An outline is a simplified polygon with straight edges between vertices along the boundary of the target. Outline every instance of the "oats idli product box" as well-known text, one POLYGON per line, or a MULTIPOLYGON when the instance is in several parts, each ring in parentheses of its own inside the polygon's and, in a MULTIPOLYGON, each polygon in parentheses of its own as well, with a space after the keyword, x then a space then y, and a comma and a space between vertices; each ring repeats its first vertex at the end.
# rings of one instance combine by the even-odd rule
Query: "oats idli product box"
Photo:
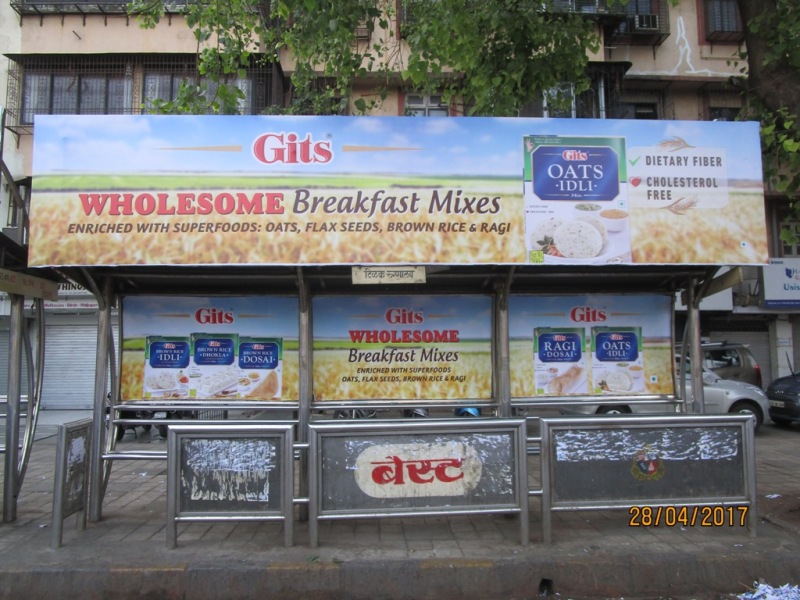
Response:
POLYGON ((269 400, 280 398, 282 389, 282 352, 283 348, 282 339, 278 338, 267 338, 242 336, 239 340, 239 355, 238 360, 240 375, 238 386, 239 397, 248 399, 269 400))
POLYGON ((524 137, 523 195, 524 199, 526 254, 530 263, 575 264, 602 264, 631 262, 625 141, 624 137, 595 137, 532 135, 524 137))
POLYGON ((646 390, 644 378, 644 362, 641 327, 596 326, 592 328, 592 378, 594 393, 615 393, 619 394, 640 393, 646 390))
POLYGON ((536 395, 562 395, 587 393, 589 388, 588 383, 587 360, 585 342, 586 331, 582 328, 555 328, 543 327, 534 329, 534 374, 536 395))
POLYGON ((191 356, 189 337, 146 336, 145 340, 145 355, 142 398, 186 398, 189 394, 189 381, 188 372, 191 356))
POLYGON ((191 333, 192 351, 189 377, 190 383, 190 397, 199 399, 210 398, 238 398, 239 394, 238 387, 241 375, 237 359, 239 334, 191 333))

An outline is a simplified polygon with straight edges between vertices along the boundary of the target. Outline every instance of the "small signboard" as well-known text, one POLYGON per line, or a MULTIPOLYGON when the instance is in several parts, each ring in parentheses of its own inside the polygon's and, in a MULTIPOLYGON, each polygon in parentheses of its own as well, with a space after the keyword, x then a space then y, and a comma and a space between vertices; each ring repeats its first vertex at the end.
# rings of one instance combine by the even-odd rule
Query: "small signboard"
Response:
POLYGON ((52 301, 58 300, 58 283, 43 278, 5 269, 0 269, 0 290, 7 293, 46 299, 52 301))
POLYGON ((215 424, 170 426, 168 435, 167 547, 174 548, 177 544, 177 526, 179 522, 218 521, 232 520, 241 521, 283 520, 286 547, 293 544, 293 423, 286 424, 248 425, 215 424))
POLYGON ((424 266, 383 266, 379 267, 352 267, 352 278, 353 284, 414 284, 426 282, 426 271, 424 266))
POLYGON ((520 515, 521 544, 528 544, 528 506, 525 419, 487 419, 463 421, 435 420, 414 423, 413 427, 401 421, 378 421, 341 424, 333 421, 310 424, 310 462, 309 529, 312 547, 318 544, 318 520, 357 517, 420 516, 438 514, 510 513, 520 515))
POLYGON ((56 466, 55 470, 51 545, 54 549, 62 546, 63 519, 78 513, 77 526, 79 530, 85 529, 88 492, 89 459, 92 434, 92 419, 86 419, 59 425, 58 432, 56 466))

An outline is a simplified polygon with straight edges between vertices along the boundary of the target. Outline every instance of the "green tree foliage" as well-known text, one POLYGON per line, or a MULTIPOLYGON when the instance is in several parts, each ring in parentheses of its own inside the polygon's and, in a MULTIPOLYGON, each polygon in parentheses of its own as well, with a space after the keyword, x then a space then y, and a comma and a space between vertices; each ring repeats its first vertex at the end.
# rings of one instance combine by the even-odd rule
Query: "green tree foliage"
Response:
POLYGON ((184 14, 198 44, 198 78, 184 82, 177 100, 158 103, 155 109, 161 112, 207 113, 234 113, 242 95, 231 81, 259 60, 275 62, 282 48, 294 58, 292 103, 275 111, 337 115, 352 107, 365 113, 382 100, 390 86, 402 85, 419 93, 432 92, 462 99, 472 115, 516 115, 521 105, 564 82, 574 83, 577 94, 589 87, 586 71, 588 50, 596 51, 600 44, 592 23, 577 14, 554 11, 549 0, 534 2, 522 0, 402 0, 398 3, 370 0, 194 0, 182 5, 165 5, 164 0, 133 0, 128 9, 144 27, 155 28, 167 11, 184 14), (354 96, 354 90, 361 81, 368 81, 373 96, 354 96), (369 41, 355 37, 358 29, 369 31, 369 41), (397 15, 402 26, 394 26, 397 15))
POLYGON ((254 61, 269 60, 269 56, 258 56, 256 42, 267 35, 267 20, 261 9, 263 5, 256 0, 191 1, 178 5, 165 4, 164 0, 134 0, 128 6, 128 13, 137 17, 142 28, 154 29, 167 12, 183 14, 197 41, 198 66, 196 76, 183 81, 176 99, 168 101, 156 101, 150 109, 163 113, 178 113, 201 114, 209 113, 235 114, 245 94, 233 84, 236 78, 243 78, 254 61))
MULTIPOLYGON (((795 219, 800 219, 800 93, 800 6, 796 0, 737 0, 742 18, 746 24, 746 52, 742 52, 742 58, 747 60, 747 68, 742 69, 747 102, 743 117, 761 121, 765 175, 773 189, 788 196, 794 207, 795 219)), ((792 236, 788 229, 781 233, 789 242, 792 236)))
POLYGON ((406 3, 407 19, 401 31, 411 50, 404 77, 416 88, 434 92, 438 88, 465 99, 469 106, 469 114, 508 116, 517 115, 521 105, 564 83, 576 83, 575 92, 580 94, 590 86, 586 74, 588 59, 587 50, 599 50, 599 40, 594 31, 594 24, 573 12, 557 12, 547 3, 519 0, 410 0, 406 3), (459 76, 447 78, 446 74, 451 70, 459 76))

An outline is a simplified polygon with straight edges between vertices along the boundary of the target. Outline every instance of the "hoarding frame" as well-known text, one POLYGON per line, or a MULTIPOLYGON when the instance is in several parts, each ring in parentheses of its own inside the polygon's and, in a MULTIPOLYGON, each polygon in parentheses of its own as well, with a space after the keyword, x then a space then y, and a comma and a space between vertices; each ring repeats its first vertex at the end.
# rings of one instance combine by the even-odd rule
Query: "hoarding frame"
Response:
POLYGON ((284 529, 284 544, 287 548, 293 544, 294 472, 294 424, 248 425, 209 424, 199 425, 176 425, 169 428, 167 441, 168 449, 166 540, 167 548, 176 548, 178 535, 178 523, 185 522, 229 521, 282 521, 284 529), (218 506, 216 510, 194 510, 182 507, 186 501, 181 492, 183 445, 188 440, 248 441, 255 440, 276 440, 275 447, 279 453, 275 467, 280 469, 278 476, 280 484, 278 507, 274 509, 242 510, 241 505, 246 507, 247 501, 225 498, 220 501, 230 504, 230 508, 218 506))
POLYGON ((342 423, 321 421, 310 425, 309 452, 309 532, 311 547, 317 547, 319 543, 319 521, 325 520, 361 518, 416 517, 440 515, 503 514, 517 515, 519 519, 520 543, 526 546, 529 542, 529 510, 528 503, 526 419, 506 419, 498 418, 461 420, 443 419, 429 419, 417 420, 410 423, 373 420, 342 423), (516 463, 511 469, 513 493, 513 501, 505 504, 476 504, 455 506, 452 500, 447 504, 418 507, 408 506, 366 510, 355 507, 346 507, 333 510, 325 510, 323 478, 326 474, 323 464, 326 457, 324 442, 328 439, 345 437, 349 440, 358 440, 360 436, 372 437, 380 436, 384 439, 439 436, 457 439, 467 434, 506 435, 510 441, 509 450, 516 463))

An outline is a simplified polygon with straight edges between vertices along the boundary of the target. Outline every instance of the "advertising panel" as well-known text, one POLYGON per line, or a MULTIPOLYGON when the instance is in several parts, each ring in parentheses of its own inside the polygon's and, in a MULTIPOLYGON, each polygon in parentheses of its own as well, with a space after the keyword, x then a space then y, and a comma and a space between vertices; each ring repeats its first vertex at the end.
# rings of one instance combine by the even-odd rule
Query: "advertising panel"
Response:
POLYGON ((236 297, 129 296, 123 299, 122 323, 123 331, 121 363, 121 401, 142 400, 178 401, 211 400, 298 401, 298 303, 295 298, 258 296, 236 297))
POLYGON ((672 298, 663 294, 621 295, 587 294, 564 296, 511 296, 509 300, 509 315, 511 374, 511 393, 514 398, 547 398, 574 395, 669 395, 674 393, 672 335, 672 298))
POLYGON ((778 258, 770 260, 770 264, 763 269, 763 288, 764 292, 763 307, 777 309, 784 308, 795 309, 800 308, 800 259, 794 258, 778 258))
POLYGON ((430 399, 434 400, 487 399, 491 398, 492 365, 491 361, 492 299, 487 296, 373 296, 315 297, 313 303, 313 380, 316 401, 396 399, 430 399))
POLYGON ((340 265, 489 264, 765 264, 768 258, 758 123, 562 119, 470 118, 102 115, 36 116, 30 218, 30 266, 99 265, 336 264, 340 265))

